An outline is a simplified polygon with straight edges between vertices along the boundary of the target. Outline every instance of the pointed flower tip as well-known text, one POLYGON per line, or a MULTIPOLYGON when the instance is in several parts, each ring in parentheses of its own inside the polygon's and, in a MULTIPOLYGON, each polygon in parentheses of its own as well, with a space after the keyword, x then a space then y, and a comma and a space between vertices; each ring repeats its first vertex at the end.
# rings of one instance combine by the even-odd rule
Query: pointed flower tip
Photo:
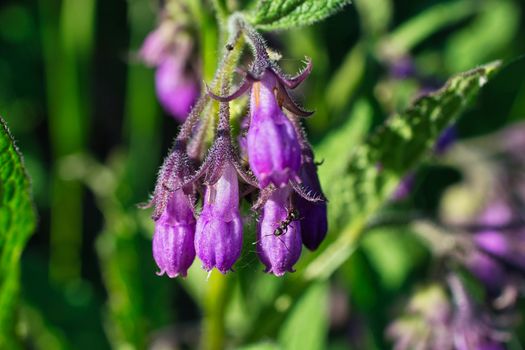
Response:
POLYGON ((287 273, 292 273, 296 272, 296 270, 292 268, 283 270, 279 269, 271 268, 272 269, 267 269, 263 271, 266 273, 271 274, 277 277, 282 277, 287 273))

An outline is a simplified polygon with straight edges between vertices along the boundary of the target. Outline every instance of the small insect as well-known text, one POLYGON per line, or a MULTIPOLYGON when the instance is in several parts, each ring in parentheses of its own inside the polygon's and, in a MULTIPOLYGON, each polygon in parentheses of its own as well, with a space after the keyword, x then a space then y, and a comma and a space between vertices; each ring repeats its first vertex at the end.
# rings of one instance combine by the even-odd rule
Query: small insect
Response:
POLYGON ((274 231, 274 236, 280 236, 286 233, 290 224, 294 221, 298 220, 299 219, 299 215, 298 211, 294 208, 288 212, 286 218, 282 221, 281 221, 279 225, 274 231))

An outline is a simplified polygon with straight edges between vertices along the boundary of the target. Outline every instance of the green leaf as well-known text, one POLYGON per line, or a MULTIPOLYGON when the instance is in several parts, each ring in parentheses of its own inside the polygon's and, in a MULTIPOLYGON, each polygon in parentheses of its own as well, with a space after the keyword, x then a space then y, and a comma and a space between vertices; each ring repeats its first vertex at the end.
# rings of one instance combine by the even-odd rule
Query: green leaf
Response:
POLYGON ((351 2, 348 0, 328 0, 324 1, 314 0, 261 0, 251 21, 258 29, 269 30, 276 30, 294 27, 309 25, 322 20, 331 15, 351 2))
POLYGON ((478 5, 470 1, 461 1, 445 2, 436 4, 423 12, 405 22, 398 27, 389 35, 384 38, 381 46, 383 50, 391 54, 402 55, 408 53, 413 48, 432 35, 442 29, 455 24, 465 19, 470 16, 478 10, 478 5))
POLYGON ((382 285, 391 290, 400 288, 415 267, 419 265, 425 257, 425 249, 410 233, 406 228, 379 228, 365 234, 361 246, 371 264, 377 272, 381 280, 382 285))
POLYGON ((262 342, 260 343, 259 343, 247 345, 237 348, 237 350, 278 350, 282 348, 273 343, 269 342, 262 342))
POLYGON ((15 321, 15 310, 17 303, 19 287, 19 260, 25 244, 35 227, 36 216, 32 202, 30 182, 24 166, 22 156, 17 148, 4 120, 0 116, 0 244, 0 348, 12 344, 15 321))
POLYGON ((462 70, 488 60, 493 59, 504 52, 515 38, 519 28, 520 18, 520 12, 519 5, 513 1, 503 0, 491 0, 483 3, 479 14, 469 26, 455 33, 448 42, 445 52, 446 67, 456 70, 462 70), (493 29, 498 27, 498 31, 493 29))
POLYGON ((328 287, 327 283, 322 282, 311 285, 294 305, 283 325, 279 334, 279 343, 283 349, 309 349, 313 350, 326 348, 325 340, 328 330, 328 323, 326 311, 328 307, 328 287))
POLYGON ((327 278, 345 261, 355 248, 355 244, 369 220, 389 198, 402 176, 419 164, 430 151, 440 133, 462 113, 476 96, 480 89, 494 74, 500 66, 500 62, 494 62, 453 77, 440 90, 416 100, 413 105, 403 113, 393 115, 379 130, 372 135, 367 142, 357 147, 347 164, 346 173, 327 185, 336 189, 327 188, 327 193, 338 191, 338 206, 345 209, 340 211, 339 217, 330 221, 332 232, 342 232, 310 264, 305 272, 306 279, 327 278))

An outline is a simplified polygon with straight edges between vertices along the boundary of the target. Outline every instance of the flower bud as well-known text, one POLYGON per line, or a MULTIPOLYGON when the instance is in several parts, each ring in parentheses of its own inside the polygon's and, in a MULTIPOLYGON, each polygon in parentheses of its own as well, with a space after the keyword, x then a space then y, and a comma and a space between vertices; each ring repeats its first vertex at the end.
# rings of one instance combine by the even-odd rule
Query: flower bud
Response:
POLYGON ((228 272, 239 257, 242 249, 242 224, 239 209, 239 203, 238 181, 235 169, 231 163, 227 163, 223 168, 221 176, 217 182, 207 187, 204 200, 203 209, 197 221, 195 244, 195 248, 198 256, 202 262, 204 270, 209 271, 215 267, 222 273, 228 272))
POLYGON ((258 180, 261 187, 263 188, 272 183, 278 187, 284 186, 292 179, 296 177, 300 167, 301 159, 300 147, 295 129, 282 110, 276 98, 277 84, 277 79, 273 74, 267 71, 260 81, 253 82, 251 93, 251 121, 247 136, 247 142, 249 162, 251 168, 258 180))
POLYGON ((299 259, 301 252, 301 239, 299 222, 291 219, 288 206, 290 193, 289 187, 276 189, 267 201, 264 206, 261 220, 259 224, 257 235, 257 252, 261 261, 266 267, 265 272, 272 273, 277 276, 281 276, 288 271, 293 272, 293 266, 299 259))
POLYGON ((172 195, 168 202, 164 211, 155 223, 155 231, 153 239, 153 253, 154 259, 160 269, 158 275, 167 274, 171 279, 180 275, 185 277, 188 269, 191 265, 195 257, 194 241, 195 227, 195 220, 193 214, 192 209, 187 197, 182 190, 177 190, 172 195))

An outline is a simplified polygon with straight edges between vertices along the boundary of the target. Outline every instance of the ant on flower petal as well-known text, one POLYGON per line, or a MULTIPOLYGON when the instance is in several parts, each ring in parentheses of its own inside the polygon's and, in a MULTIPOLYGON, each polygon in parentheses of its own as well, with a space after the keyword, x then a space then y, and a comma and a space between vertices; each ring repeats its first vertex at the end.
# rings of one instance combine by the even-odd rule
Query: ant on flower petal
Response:
POLYGON ((281 221, 279 225, 275 230, 273 234, 275 235, 273 236, 280 236, 286 233, 290 224, 294 221, 298 220, 299 219, 299 215, 298 210, 294 208, 288 212, 286 218, 282 221, 281 221))

